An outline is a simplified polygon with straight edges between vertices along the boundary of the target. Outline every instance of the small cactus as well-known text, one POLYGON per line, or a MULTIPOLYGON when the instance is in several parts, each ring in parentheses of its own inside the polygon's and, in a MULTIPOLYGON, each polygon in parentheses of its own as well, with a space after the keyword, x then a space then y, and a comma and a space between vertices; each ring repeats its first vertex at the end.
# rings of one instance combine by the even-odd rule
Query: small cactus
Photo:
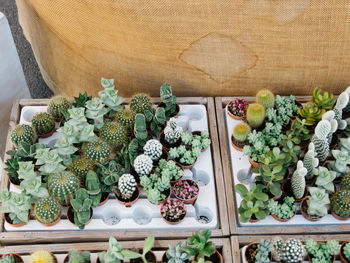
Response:
POLYGON ((302 161, 298 161, 296 170, 294 172, 291 179, 291 184, 293 193, 296 199, 300 199, 303 197, 305 190, 306 185, 305 180, 305 176, 307 173, 307 169, 303 166, 303 162, 302 161))
POLYGON ((24 124, 20 124, 22 125, 17 125, 11 133, 11 140, 16 146, 20 146, 21 143, 26 143, 30 145, 34 144, 34 143, 36 140, 36 136, 34 131, 32 127, 28 125, 24 124))
POLYGON ((265 89, 266 90, 260 90, 256 95, 256 102, 263 105, 266 108, 264 109, 273 108, 275 103, 275 98, 274 94, 270 91, 265 89))
POLYGON ((347 107, 349 100, 349 94, 345 91, 339 95, 333 110, 335 113, 335 119, 337 120, 338 124, 338 128, 341 130, 345 130, 347 126, 347 122, 346 121, 342 119, 343 110, 347 107))
POLYGON ((342 178, 341 182, 340 187, 342 190, 349 190, 350 192, 350 173, 346 173, 342 178))
POLYGON ((43 197, 45 198, 40 198, 34 205, 34 215, 37 220, 41 223, 45 224, 49 224, 55 222, 61 215, 61 206, 57 200, 51 197, 43 197))
POLYGON ((104 141, 100 139, 97 139, 86 144, 85 148, 84 149, 84 153, 85 157, 93 161, 97 162, 101 162, 109 158, 110 152, 110 148, 108 144, 104 141))
POLYGON ((183 131, 182 127, 178 126, 175 118, 170 118, 170 120, 168 121, 166 126, 164 130, 164 137, 166 141, 170 144, 175 144, 180 138, 183 131))
POLYGON ((136 180, 135 179, 133 175, 129 174, 123 174, 119 179, 118 184, 118 188, 121 194, 123 199, 130 199, 135 191, 137 186, 136 180))
POLYGON ((143 94, 141 93, 133 96, 130 102, 130 108, 137 113, 143 113, 148 110, 151 110, 152 106, 151 100, 149 96, 147 94, 143 94))
POLYGON ((153 162, 151 158, 148 156, 144 154, 137 156, 134 161, 134 168, 135 170, 140 176, 149 175, 151 171, 153 166, 153 162))
POLYGON ((281 261, 282 253, 283 240, 279 237, 274 237, 271 241, 273 248, 271 249, 271 253, 272 257, 275 261, 279 262, 281 261))
POLYGON ((243 122, 240 123, 236 125, 235 126, 233 130, 233 135, 234 139, 238 141, 239 142, 245 142, 247 139, 248 134, 251 132, 251 129, 249 125, 243 122))
POLYGON ((335 214, 342 217, 350 217, 350 191, 348 190, 340 190, 332 195, 331 198, 331 206, 335 214))
POLYGON ((94 169, 94 165, 92 161, 89 159, 83 157, 79 157, 81 158, 76 159, 70 164, 69 169, 72 173, 78 177, 81 184, 83 184, 85 181, 86 175, 89 171, 94 169))
POLYGON ((301 241, 296 239, 291 238, 291 239, 286 240, 282 245, 281 249, 282 257, 282 262, 297 263, 302 261, 303 260, 304 252, 303 245, 301 241))
POLYGON ((128 132, 131 132, 134 126, 135 120, 136 112, 130 109, 124 109, 122 110, 117 112, 116 115, 115 120, 124 126, 128 132))
POLYGON ((123 145, 126 141, 127 137, 127 133, 124 127, 120 123, 113 121, 115 122, 105 122, 100 130, 100 138, 107 142, 111 147, 116 148, 123 145))
POLYGON ((60 96, 55 96, 51 98, 48 104, 47 112, 51 114, 56 120, 59 120, 63 118, 64 117, 63 112, 69 109, 72 105, 65 97, 58 95, 60 96))
POLYGON ((144 154, 150 157, 153 161, 157 160, 161 157, 162 153, 163 146, 162 145, 159 141, 155 139, 150 139, 152 140, 148 140, 143 148, 144 152, 144 154))
POLYGON ((265 110, 264 106, 258 103, 253 103, 248 106, 247 113, 247 120, 249 124, 252 128, 257 128, 262 125, 265 119, 265 110))
POLYGON ((48 179, 47 186, 50 195, 59 201, 60 203, 65 204, 69 203, 69 201, 75 197, 76 192, 78 189, 80 185, 79 179, 72 173, 68 171, 62 171, 62 172, 51 174, 48 179))
POLYGON ((312 179, 314 175, 318 174, 317 173, 317 168, 319 164, 319 160, 316 157, 317 153, 315 151, 315 147, 313 143, 311 142, 308 147, 308 150, 305 155, 303 161, 304 166, 307 170, 306 178, 308 179, 312 179))
POLYGON ((328 156, 329 152, 329 144, 327 138, 328 135, 331 131, 331 123, 327 120, 321 120, 317 125, 315 129, 315 132, 312 138, 311 142, 314 144, 317 155, 316 157, 322 162, 325 161, 328 156))
POLYGON ((55 258, 51 252, 44 250, 39 250, 37 251, 36 251, 30 255, 30 263, 57 263, 56 259, 55 258))
POLYGON ((35 114, 32 119, 32 125, 34 129, 38 135, 45 135, 51 132, 55 127, 55 121, 53 117, 50 113, 45 112, 41 112, 36 114, 35 114))

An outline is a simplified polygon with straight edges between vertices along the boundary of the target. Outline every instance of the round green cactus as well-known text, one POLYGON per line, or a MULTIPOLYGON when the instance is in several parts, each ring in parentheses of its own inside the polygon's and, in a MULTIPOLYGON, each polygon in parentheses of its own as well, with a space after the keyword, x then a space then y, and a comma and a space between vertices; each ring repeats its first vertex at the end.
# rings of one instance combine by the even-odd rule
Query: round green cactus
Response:
POLYGON ((41 112, 36 114, 35 114, 32 119, 32 125, 34 129, 38 135, 44 135, 50 133, 55 127, 55 121, 53 117, 50 113, 45 112, 41 112))
POLYGON ((282 257, 281 255, 282 261, 283 262, 301 262, 303 258, 304 254, 304 251, 302 242, 299 240, 291 238, 291 239, 286 240, 282 245, 281 249, 282 257))
POLYGON ((121 124, 126 128, 128 132, 131 132, 133 129, 135 121, 136 112, 130 109, 124 109, 122 110, 117 112, 115 117, 115 121, 119 122, 121 124))
POLYGON ((349 172, 345 174, 342 179, 341 182, 340 186, 342 190, 349 190, 350 192, 350 174, 349 172))
POLYGON ((233 130, 233 136, 237 141, 242 142, 246 141, 248 135, 251 131, 251 129, 249 125, 243 122, 240 123, 236 125, 235 126, 233 130))
POLYGON ((11 133, 11 139, 13 143, 17 146, 18 146, 22 143, 26 143, 31 145, 35 142, 36 138, 35 132, 31 126, 24 124, 20 124, 22 125, 17 125, 11 133))
POLYGON ((130 102, 130 108, 137 113, 143 113, 147 110, 150 110, 152 107, 152 105, 150 97, 146 94, 141 93, 133 96, 130 102))
POLYGON ((64 204, 68 204, 70 200, 74 198, 77 190, 79 189, 80 185, 79 179, 72 172, 66 171, 62 171, 62 172, 51 174, 48 179, 47 186, 49 193, 53 198, 57 199, 60 203, 64 204))
POLYGON ((87 143, 84 149, 84 156, 87 158, 96 162, 101 162, 109 158, 110 154, 110 147, 107 142, 104 141, 100 139, 98 139, 87 143))
POLYGON ((45 198, 40 198, 34 205, 34 215, 37 220, 41 223, 45 224, 49 224, 55 222, 61 215, 61 206, 57 200, 51 197, 43 197, 45 198))
POLYGON ((249 124, 252 128, 257 128, 262 125, 265 119, 265 109, 263 105, 258 103, 252 103, 254 104, 249 104, 247 111, 247 120, 249 124))
POLYGON ((56 96, 51 98, 48 104, 47 112, 51 114, 56 120, 59 120, 63 118, 64 116, 62 112, 70 108, 72 105, 65 97, 61 96, 56 96))
POLYGON ((85 183, 86 175, 89 171, 90 170, 94 170, 94 163, 89 159, 82 157, 75 160, 70 164, 69 169, 71 172, 79 178, 81 184, 83 184, 85 183))
POLYGON ((350 217, 350 191, 348 190, 340 190, 332 195, 331 198, 331 206, 333 210, 338 216, 345 217, 350 217))
POLYGON ((119 123, 114 121, 112 122, 106 122, 100 130, 100 138, 107 142, 111 147, 115 148, 123 145, 125 142, 127 138, 127 133, 124 127, 119 123))
POLYGON ((275 102, 275 98, 274 94, 270 91, 265 89, 266 90, 261 90, 257 93, 256 98, 256 102, 263 105, 265 108, 266 109, 275 107, 274 106, 275 102))

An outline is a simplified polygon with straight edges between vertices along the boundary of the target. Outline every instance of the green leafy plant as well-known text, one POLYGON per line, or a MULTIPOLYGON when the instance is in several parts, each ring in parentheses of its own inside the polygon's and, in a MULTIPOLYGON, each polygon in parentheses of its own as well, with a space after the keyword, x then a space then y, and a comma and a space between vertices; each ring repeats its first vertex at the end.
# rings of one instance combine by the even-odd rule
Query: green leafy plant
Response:
POLYGON ((36 165, 40 166, 39 170, 42 174, 47 175, 51 174, 51 173, 63 171, 66 167, 62 164, 63 160, 59 155, 57 149, 43 148, 42 149, 38 149, 37 148, 35 156, 36 160, 35 166, 36 165))
POLYGON ((118 242, 114 237, 110 237, 109 240, 109 247, 107 251, 98 253, 98 257, 101 263, 119 263, 123 262, 124 256, 122 253, 122 245, 118 243, 118 242))
POLYGON ((333 256, 336 251, 338 251, 340 246, 338 241, 334 240, 329 240, 325 243, 321 242, 317 242, 312 239, 307 239, 305 242, 305 248, 307 252, 311 257, 313 263, 321 263, 333 262, 333 256))
POLYGON ((321 189, 317 187, 310 187, 308 188, 310 195, 309 197, 308 195, 307 204, 308 208, 307 209, 307 214, 311 216, 322 217, 328 214, 328 205, 330 204, 329 195, 325 190, 326 189, 321 189))
POLYGON ((76 193, 76 198, 70 201, 73 209, 74 217, 74 222, 79 228, 80 229, 84 229, 85 225, 89 222, 91 215, 91 211, 92 201, 93 201, 90 197, 88 191, 84 188, 80 188, 76 193))
POLYGON ((131 259, 141 258, 142 259, 144 263, 147 263, 146 256, 146 255, 152 248, 154 244, 154 237, 147 237, 144 242, 144 247, 141 255, 140 253, 130 250, 122 250, 121 252, 123 256, 128 258, 131 259))
POLYGON ((86 251, 84 251, 70 250, 68 256, 68 263, 89 263, 90 261, 90 252, 86 251))
POLYGON ((34 144, 29 144, 24 142, 20 142, 18 146, 18 149, 10 150, 5 153, 9 155, 9 156, 13 156, 13 157, 18 159, 18 161, 30 161, 34 162, 35 160, 35 156, 37 148, 38 149, 42 149, 47 147, 43 144, 38 143, 34 144))
POLYGON ((154 173, 149 176, 142 176, 140 180, 140 182, 143 188, 146 192, 148 200, 152 203, 157 205, 159 201, 163 200, 167 197, 166 192, 166 191, 170 189, 171 185, 170 183, 170 179, 169 175, 159 175, 155 173, 154 173))
POLYGON ((195 260, 199 260, 205 257, 210 257, 215 251, 215 247, 214 245, 209 239, 211 235, 211 231, 207 230, 200 230, 199 232, 195 232, 192 236, 187 239, 187 244, 183 249, 183 251, 187 253, 190 256, 194 256, 195 260))
POLYGON ((17 146, 18 146, 23 142, 32 145, 36 140, 36 135, 34 130, 31 126, 24 124, 20 124, 22 125, 16 125, 12 132, 11 133, 11 141, 17 146))
POLYGON ((316 87, 314 90, 312 98, 312 101, 318 108, 327 110, 332 109, 332 108, 336 101, 336 98, 332 95, 334 94, 324 91, 323 92, 320 88, 316 87))
POLYGON ((176 165, 175 161, 171 160, 168 161, 164 159, 160 159, 158 165, 155 170, 155 173, 161 175, 163 178, 163 176, 167 176, 170 180, 171 181, 175 181, 179 179, 184 175, 184 171, 177 165, 176 165))
POLYGON ((85 93, 84 91, 84 94, 81 94, 79 93, 78 97, 74 97, 74 101, 75 101, 73 105, 78 108, 79 107, 85 107, 87 101, 91 100, 92 98, 92 96, 88 96, 86 91, 85 93))
POLYGON ((7 159, 5 163, 5 168, 4 168, 7 173, 7 174, 10 179, 11 183, 15 184, 16 185, 20 185, 20 179, 18 178, 18 174, 19 164, 18 166, 19 159, 17 158, 13 158, 11 159, 7 159))
POLYGON ((293 143, 298 144, 299 144, 306 141, 310 139, 311 136, 310 135, 309 126, 313 125, 308 121, 309 120, 297 118, 293 121, 292 121, 290 129, 286 131, 287 138, 293 141, 293 143))
POLYGON ((288 219, 294 216, 296 209, 296 207, 294 203, 295 199, 293 197, 289 197, 287 196, 283 198, 283 203, 280 203, 277 201, 272 200, 274 199, 270 199, 268 203, 268 208, 271 214, 272 214, 282 219, 288 219))
POLYGON ((30 196, 26 195, 23 193, 18 194, 20 193, 11 192, 6 189, 5 189, 1 192, 0 196, 0 200, 2 203, 2 213, 8 213, 12 224, 19 224, 23 222, 28 222, 28 218, 31 207, 32 202, 30 196))

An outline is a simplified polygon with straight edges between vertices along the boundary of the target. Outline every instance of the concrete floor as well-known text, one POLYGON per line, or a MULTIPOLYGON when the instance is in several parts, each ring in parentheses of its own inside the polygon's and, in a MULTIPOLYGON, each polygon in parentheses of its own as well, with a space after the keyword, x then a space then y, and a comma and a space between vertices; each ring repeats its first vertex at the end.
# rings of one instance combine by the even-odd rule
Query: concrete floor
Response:
POLYGON ((8 20, 17 49, 19 56, 23 69, 28 87, 33 98, 44 98, 51 97, 53 93, 48 87, 42 78, 41 74, 35 59, 30 45, 23 35, 22 29, 18 23, 17 8, 14 0, 0 0, 0 12, 4 13, 8 20))

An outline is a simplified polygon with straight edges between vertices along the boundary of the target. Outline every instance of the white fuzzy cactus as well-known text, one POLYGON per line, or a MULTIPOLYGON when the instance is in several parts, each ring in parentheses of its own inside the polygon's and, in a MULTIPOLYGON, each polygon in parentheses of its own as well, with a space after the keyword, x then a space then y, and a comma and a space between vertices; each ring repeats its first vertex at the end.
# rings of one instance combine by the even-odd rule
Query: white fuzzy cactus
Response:
POLYGON ((134 168, 135 170, 140 176, 149 175, 151 171, 153 166, 153 162, 151 158, 147 155, 144 154, 137 156, 134 161, 134 168))
POLYGON ((316 156, 319 160, 321 162, 325 161, 329 153, 329 149, 328 136, 332 129, 331 123, 327 120, 321 120, 317 125, 315 129, 315 132, 312 138, 311 142, 314 144, 317 155, 316 156))
POLYGON ((345 91, 339 95, 339 96, 333 110, 335 113, 335 119, 337 120, 338 124, 338 129, 343 130, 347 127, 347 122, 344 120, 342 118, 343 109, 348 105, 349 99, 349 94, 345 91))
POLYGON ((331 129, 327 136, 327 141, 329 145, 330 145, 332 141, 333 133, 335 133, 337 131, 338 127, 338 123, 336 119, 335 118, 335 112, 332 110, 328 110, 330 111, 325 112, 322 117, 322 120, 327 120, 329 121, 331 125, 331 129))
POLYGON ((175 118, 171 118, 167 123, 167 124, 164 130, 164 135, 165 139, 169 144, 173 144, 177 142, 181 136, 181 135, 183 131, 182 127, 178 126, 175 118))
POLYGON ((119 179, 118 184, 118 188, 121 194, 124 199, 130 199, 135 191, 136 189, 137 183, 133 175, 129 174, 123 174, 119 179))
POLYGON ((307 169, 304 167, 303 162, 299 160, 297 164, 297 167, 292 176, 291 181, 292 190, 295 198, 297 199, 301 199, 303 196, 305 192, 306 183, 305 181, 305 177, 307 173, 307 169))
POLYGON ((316 168, 317 168, 319 164, 319 160, 316 157, 317 153, 315 151, 315 147, 313 143, 311 142, 308 147, 308 150, 305 155, 303 160, 303 164, 304 166, 307 170, 306 178, 308 179, 312 179, 314 175, 316 175, 318 171, 316 168))
POLYGON ((282 245, 281 252, 282 250, 282 262, 294 263, 302 261, 304 256, 304 251, 302 242, 300 240, 294 239, 293 238, 285 241, 282 245))
POLYGON ((162 154, 162 150, 163 146, 162 145, 159 141, 155 139, 150 139, 152 140, 148 140, 143 148, 144 152, 144 154, 148 156, 154 161, 154 160, 158 160, 161 156, 162 154))

